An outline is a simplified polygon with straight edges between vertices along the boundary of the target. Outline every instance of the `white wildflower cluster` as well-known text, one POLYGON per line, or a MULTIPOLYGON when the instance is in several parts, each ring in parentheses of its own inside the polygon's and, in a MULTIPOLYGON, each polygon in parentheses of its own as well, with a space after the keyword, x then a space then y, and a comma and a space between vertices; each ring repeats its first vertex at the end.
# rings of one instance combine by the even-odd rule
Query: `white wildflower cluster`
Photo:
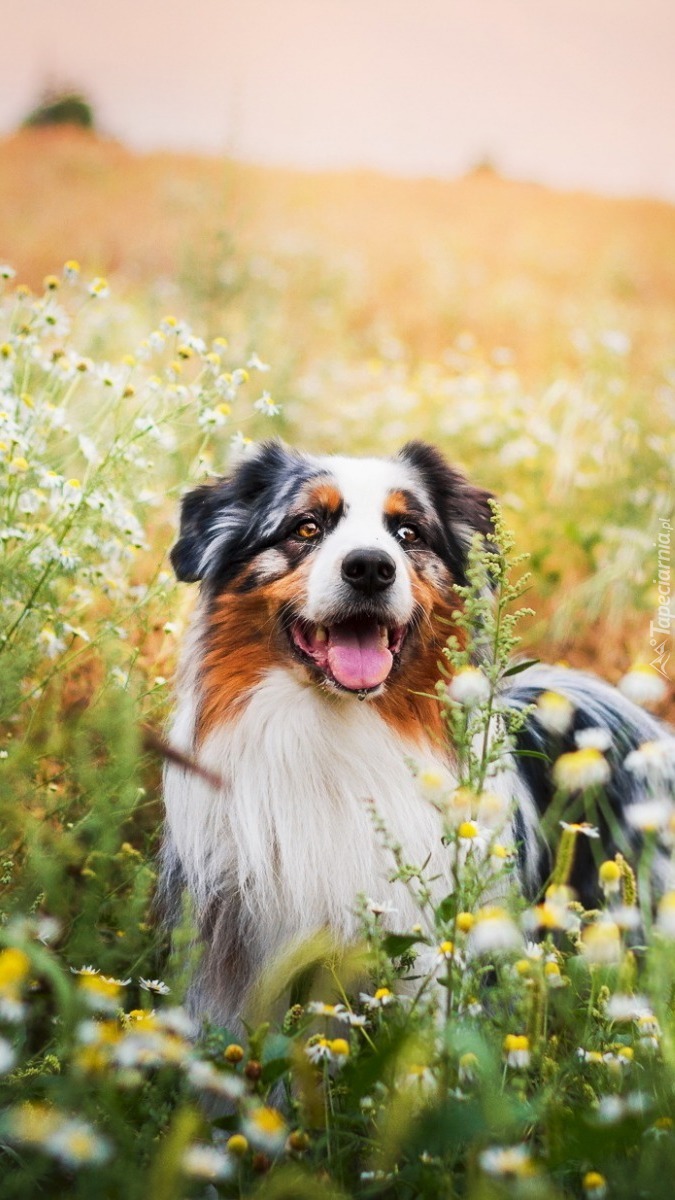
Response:
POLYGON ((113 363, 87 356, 87 345, 101 338, 99 306, 108 304, 109 286, 104 278, 82 281, 78 263, 71 262, 59 276, 48 276, 39 296, 24 287, 4 287, 0 300, 0 571, 2 575, 2 652, 23 636, 48 663, 57 663, 67 651, 80 652, 86 640, 124 625, 123 614, 146 604, 170 578, 164 571, 150 586, 142 582, 150 573, 143 567, 149 511, 161 505, 172 480, 170 468, 178 444, 195 460, 182 463, 181 477, 208 472, 208 435, 229 426, 231 447, 239 453, 248 440, 233 424, 236 415, 252 421, 258 413, 273 417, 280 409, 267 390, 255 401, 253 377, 269 370, 257 354, 250 355, 247 367, 231 367, 227 342, 220 336, 207 343, 180 320, 169 315, 131 352, 113 363))

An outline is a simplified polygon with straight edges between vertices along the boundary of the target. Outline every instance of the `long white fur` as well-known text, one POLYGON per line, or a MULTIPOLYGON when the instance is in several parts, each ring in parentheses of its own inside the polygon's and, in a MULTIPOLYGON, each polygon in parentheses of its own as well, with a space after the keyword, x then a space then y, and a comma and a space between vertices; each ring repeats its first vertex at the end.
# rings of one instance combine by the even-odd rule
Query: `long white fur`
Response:
MULTIPOLYGON (((422 747, 402 742, 371 705, 322 692, 298 678, 292 669, 273 669, 252 692, 238 719, 211 732, 200 754, 200 762, 223 778, 223 788, 217 791, 199 777, 171 765, 166 772, 165 793, 168 829, 200 915, 226 886, 238 893, 243 909, 232 917, 246 929, 247 951, 257 973, 286 945, 324 927, 346 942, 356 933, 355 911, 359 894, 393 903, 397 911, 390 923, 396 930, 408 930, 423 917, 407 886, 389 881, 396 867, 374 826, 368 802, 373 800, 391 838, 402 845, 406 861, 425 868, 438 901, 448 892, 451 864, 448 850, 442 844, 440 814, 419 792, 410 763, 416 761, 437 767, 452 785, 449 763, 430 744, 422 747)), ((490 788, 522 808, 529 840, 536 838, 533 805, 514 769, 510 767, 490 781, 490 788)), ((179 709, 170 740, 189 750, 189 732, 197 695, 179 709)), ((211 1014, 226 1022, 238 1019, 238 1013, 219 1010, 211 1014)), ((514 842, 510 824, 502 840, 514 842)))

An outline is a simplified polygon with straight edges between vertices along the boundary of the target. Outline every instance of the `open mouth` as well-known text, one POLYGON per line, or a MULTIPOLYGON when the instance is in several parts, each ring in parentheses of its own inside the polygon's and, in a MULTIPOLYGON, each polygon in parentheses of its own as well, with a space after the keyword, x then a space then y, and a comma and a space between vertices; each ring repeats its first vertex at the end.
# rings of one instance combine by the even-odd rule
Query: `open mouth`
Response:
POLYGON ((346 690, 356 692, 367 692, 378 688, 388 677, 404 642, 407 630, 406 626, 388 626, 375 617, 363 616, 332 624, 315 624, 305 621, 296 621, 290 628, 290 636, 294 649, 330 680, 346 690))

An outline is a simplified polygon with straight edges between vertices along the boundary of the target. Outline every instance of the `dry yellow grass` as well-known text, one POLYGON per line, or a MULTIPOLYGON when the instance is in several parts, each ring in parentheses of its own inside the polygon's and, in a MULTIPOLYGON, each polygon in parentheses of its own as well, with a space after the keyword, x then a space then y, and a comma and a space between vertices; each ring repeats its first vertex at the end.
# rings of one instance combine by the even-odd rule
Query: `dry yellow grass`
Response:
MULTIPOLYGON (((137 155, 118 144, 68 129, 27 131, 0 144, 0 252, 14 262, 24 278, 35 284, 62 259, 77 256, 88 269, 120 277, 132 291, 153 285, 155 280, 205 276, 217 257, 318 255, 329 270, 351 270, 354 276, 341 320, 357 340, 383 320, 414 354, 435 355, 467 326, 486 344, 511 346, 525 378, 545 377, 564 366, 570 355, 568 329, 592 313, 596 324, 619 322, 634 338, 633 370, 644 378, 671 348, 675 307, 675 207, 649 200, 617 200, 551 190, 481 172, 454 182, 394 179, 368 173, 312 174, 257 168, 220 160, 165 153, 137 155)), ((322 335, 330 344, 330 327, 322 335)))

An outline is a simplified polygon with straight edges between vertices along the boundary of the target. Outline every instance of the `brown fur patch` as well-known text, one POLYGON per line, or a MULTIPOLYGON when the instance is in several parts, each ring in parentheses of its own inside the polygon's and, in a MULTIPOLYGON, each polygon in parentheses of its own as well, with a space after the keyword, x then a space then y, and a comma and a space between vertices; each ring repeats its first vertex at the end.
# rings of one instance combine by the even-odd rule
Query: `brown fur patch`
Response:
POLYGON ((298 568, 281 578, 248 593, 224 592, 214 600, 204 637, 206 643, 201 676, 201 700, 197 723, 197 742, 201 743, 213 728, 233 717, 257 683, 270 668, 289 665, 289 653, 284 644, 277 623, 278 614, 284 605, 301 597, 305 590, 308 565, 303 562, 298 568))
POLYGON ((385 515, 392 517, 403 517, 408 515, 410 510, 410 504, 405 492, 397 490, 389 492, 385 500, 384 509, 385 515))
POLYGON ((323 480, 309 487, 303 499, 309 509, 317 511, 322 511, 328 514, 336 514, 343 503, 343 498, 339 489, 335 484, 328 480, 323 480))

